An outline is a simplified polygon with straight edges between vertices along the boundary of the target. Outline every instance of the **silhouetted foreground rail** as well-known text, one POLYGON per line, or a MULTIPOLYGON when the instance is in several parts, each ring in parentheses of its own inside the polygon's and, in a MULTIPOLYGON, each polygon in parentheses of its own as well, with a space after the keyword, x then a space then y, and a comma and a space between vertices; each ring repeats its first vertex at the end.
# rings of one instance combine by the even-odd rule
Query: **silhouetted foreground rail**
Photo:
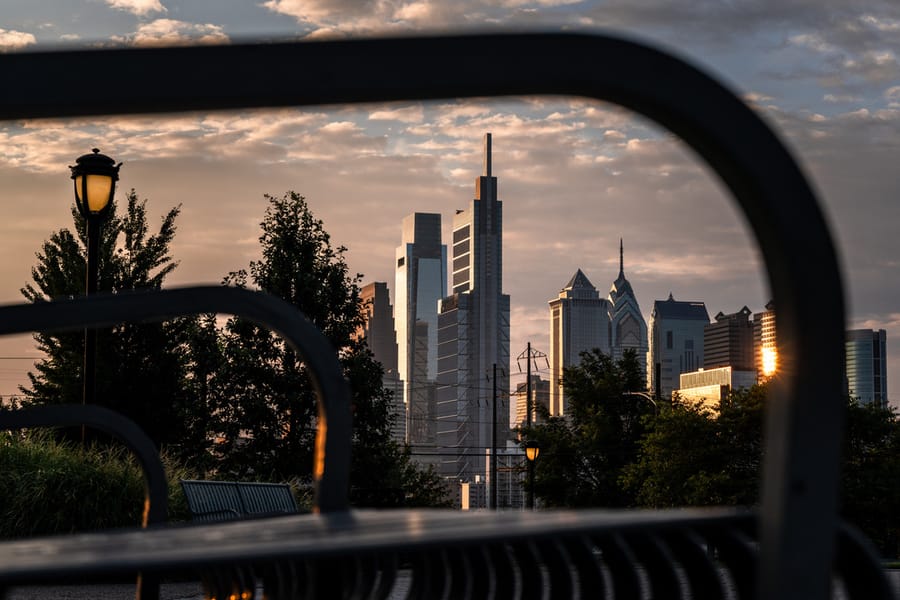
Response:
MULTIPOLYGON (((615 598, 754 598, 759 547, 755 540, 755 518, 750 513, 727 509, 650 511, 560 511, 503 513, 421 510, 359 511, 293 516, 204 525, 78 535, 7 542, 0 547, 5 585, 73 579, 98 580, 139 572, 152 575, 177 574, 202 580, 209 597, 250 599, 261 588, 267 598, 387 598, 394 588, 400 568, 410 570, 409 598, 540 598, 544 590, 556 598, 610 597, 615 598)), ((876 561, 861 561, 854 557, 868 557, 857 533, 841 531, 836 574, 852 597, 871 597, 883 579, 885 595, 891 593, 876 561)))
MULTIPOLYGON (((714 170, 735 197, 761 249, 778 313, 777 341, 782 370, 770 390, 760 508, 755 519, 736 511, 539 513, 532 515, 346 511, 347 469, 349 458, 349 401, 343 381, 333 381, 337 359, 320 334, 295 324, 290 332, 272 322, 290 318, 291 307, 277 308, 270 299, 222 309, 212 290, 205 290, 205 308, 176 310, 162 291, 135 301, 122 296, 0 309, 0 333, 25 332, 21 320, 43 314, 29 330, 70 329, 198 312, 229 312, 253 318, 280 331, 307 361, 319 382, 334 382, 335 397, 320 384, 321 446, 315 461, 320 514, 264 521, 0 543, 0 584, 68 576, 106 577, 137 570, 155 577, 171 569, 195 567, 210 575, 209 588, 218 599, 261 576, 273 598, 301 597, 310 590, 319 597, 377 597, 399 561, 411 560, 414 597, 484 597, 486 568, 489 597, 540 597, 539 581, 549 580, 556 596, 613 589, 616 597, 633 598, 635 573, 645 572, 660 597, 721 597, 707 553, 727 566, 742 596, 770 599, 828 598, 833 574, 845 575, 852 598, 887 598, 890 592, 868 544, 841 526, 836 516, 843 415, 844 304, 836 251, 812 190, 791 156, 765 123, 733 93, 687 63, 645 45, 608 35, 510 34, 177 48, 95 50, 0 55, 0 76, 9 83, 0 94, 0 119, 139 113, 528 94, 573 95, 611 101, 642 114, 681 137, 714 170), (103 73, 105 85, 84 85, 85 76, 103 73)), ((156 586, 144 579, 140 593, 151 598, 156 586)), ((188 304, 193 292, 180 291, 188 304)))

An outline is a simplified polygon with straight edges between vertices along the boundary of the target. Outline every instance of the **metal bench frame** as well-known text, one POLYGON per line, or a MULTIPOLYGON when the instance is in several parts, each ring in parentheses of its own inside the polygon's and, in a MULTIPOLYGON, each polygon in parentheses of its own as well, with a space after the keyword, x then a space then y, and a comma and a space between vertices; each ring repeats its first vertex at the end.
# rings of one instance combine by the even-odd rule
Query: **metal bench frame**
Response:
MULTIPOLYGON (((777 309, 781 374, 774 383, 766 423, 766 448, 760 511, 758 593, 766 599, 826 598, 835 554, 838 482, 841 445, 844 314, 843 291, 835 250, 826 223, 808 183, 788 151, 759 116, 730 91, 688 63, 643 44, 610 35, 540 34, 527 33, 306 43, 256 44, 208 47, 101 50, 0 55, 0 73, 10 84, 0 96, 0 119, 126 114, 443 98, 548 94, 579 96, 614 102, 653 120, 683 139, 718 175, 737 200, 761 249, 777 309), (82 76, 99 71, 109 78, 107 87, 82 86, 82 76), (488 59, 492 69, 477 68, 488 59)), ((322 475, 318 507, 324 512, 344 509, 347 504, 324 490, 346 492, 344 465, 349 438, 337 441, 329 408, 328 449, 316 457, 316 472, 322 475), (329 488, 329 477, 344 480, 329 488)), ((14 312, 30 308, 0 309, 0 333, 53 328, 53 322, 34 321, 26 328, 15 326, 14 312)), ((92 311, 103 299, 79 305, 80 325, 105 325, 115 321, 92 311)), ((56 306, 46 306, 49 319, 56 306)), ((116 319, 133 319, 123 312, 116 319)), ((320 407, 329 401, 321 394, 320 407)))
POLYGON ((181 480, 180 483, 194 522, 214 522, 251 517, 258 517, 298 513, 298 508, 289 484, 282 483, 221 481, 201 480, 181 480))

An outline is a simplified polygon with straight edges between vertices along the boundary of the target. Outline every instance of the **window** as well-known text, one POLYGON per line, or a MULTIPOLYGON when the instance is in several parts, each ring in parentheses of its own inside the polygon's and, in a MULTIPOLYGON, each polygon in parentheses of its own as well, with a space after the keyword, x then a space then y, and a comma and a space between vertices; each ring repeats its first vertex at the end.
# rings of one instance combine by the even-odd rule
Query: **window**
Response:
POLYGON ((672 349, 673 347, 673 332, 671 331, 667 331, 666 334, 666 349, 672 349))

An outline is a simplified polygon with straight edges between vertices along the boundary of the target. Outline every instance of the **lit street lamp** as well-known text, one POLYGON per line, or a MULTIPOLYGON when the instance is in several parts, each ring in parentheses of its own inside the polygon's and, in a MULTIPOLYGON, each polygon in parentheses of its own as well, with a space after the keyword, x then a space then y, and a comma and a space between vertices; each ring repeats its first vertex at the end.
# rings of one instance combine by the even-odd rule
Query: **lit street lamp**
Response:
MULTIPOLYGON (((99 247, 101 224, 109 216, 120 166, 111 158, 99 153, 99 149, 94 148, 91 153, 77 158, 75 166, 70 166, 74 187, 76 206, 86 221, 87 233, 86 296, 95 294, 98 286, 99 268, 99 247)), ((96 330, 88 327, 85 332, 84 367, 83 379, 84 383, 83 404, 95 403, 95 390, 96 330)))
POLYGON ((527 507, 534 511, 535 506, 534 497, 534 489, 535 485, 534 478, 534 464, 539 454, 540 450, 538 443, 534 441, 530 440, 526 442, 525 447, 526 457, 528 461, 528 469, 529 487, 527 507))

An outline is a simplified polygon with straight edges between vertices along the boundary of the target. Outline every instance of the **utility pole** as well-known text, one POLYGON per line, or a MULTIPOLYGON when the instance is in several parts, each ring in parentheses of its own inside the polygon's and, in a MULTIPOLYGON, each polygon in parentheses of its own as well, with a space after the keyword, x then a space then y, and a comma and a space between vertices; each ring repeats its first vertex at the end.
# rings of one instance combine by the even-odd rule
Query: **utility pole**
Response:
MULTIPOLYGON (((532 361, 537 358, 545 358, 549 369, 549 363, 546 354, 536 350, 532 351, 530 340, 527 344, 526 350, 517 357, 517 363, 521 372, 521 366, 520 361, 524 358, 526 362, 526 424, 529 428, 533 425, 532 415, 534 404, 532 396, 532 386, 531 369, 532 361)), ((528 460, 528 478, 530 483, 527 501, 527 508, 534 510, 534 460, 528 460)))
POLYGON ((533 350, 529 341, 526 348, 517 358, 517 362, 521 373, 521 360, 526 360, 526 424, 529 428, 533 423, 532 415, 534 408, 532 389, 531 367, 533 359, 544 358, 549 369, 549 362, 546 354, 538 350, 533 350))

